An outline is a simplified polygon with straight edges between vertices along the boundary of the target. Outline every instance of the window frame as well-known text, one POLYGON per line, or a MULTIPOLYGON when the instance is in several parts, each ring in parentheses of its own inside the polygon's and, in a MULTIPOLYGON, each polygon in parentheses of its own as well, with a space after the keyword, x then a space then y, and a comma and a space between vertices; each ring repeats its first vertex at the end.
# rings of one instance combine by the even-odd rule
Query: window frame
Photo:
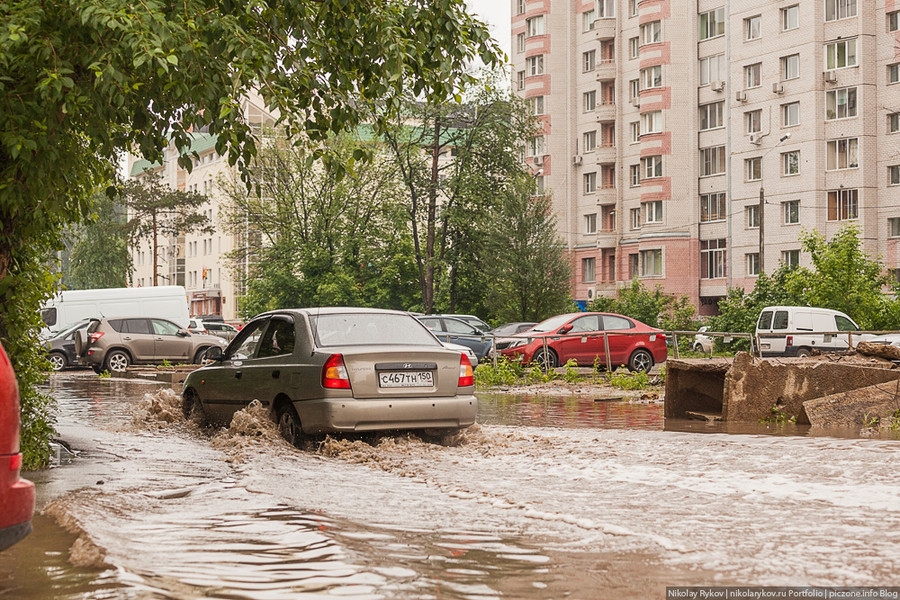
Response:
POLYGON ((727 171, 727 164, 724 145, 705 147, 699 149, 700 157, 700 173, 699 177, 710 177, 725 174, 727 171), (718 169, 722 170, 707 171, 707 168, 718 169))
POLYGON ((699 14, 698 25, 699 23, 699 41, 703 41, 720 37, 725 35, 725 11, 724 7, 719 7, 699 14))
POLYGON ((785 128, 800 126, 800 101, 793 101, 781 105, 782 121, 782 127, 785 128), (794 115, 792 114, 795 113, 795 120, 793 121, 789 118, 794 115))
POLYGON ((799 28, 799 4, 795 4, 781 9, 780 13, 781 31, 784 32, 793 30, 799 28), (792 10, 795 16, 793 26, 788 26, 791 24, 789 17, 792 13, 792 10))
POLYGON ((723 101, 714 102, 703 104, 699 106, 700 116, 699 120, 700 124, 700 131, 706 131, 724 128, 725 127, 724 116, 725 111, 724 108, 725 102, 723 101), (707 121, 707 125, 714 120, 718 122, 716 125, 703 127, 704 120, 707 121), (711 107, 716 107, 713 112, 709 111, 711 107), (715 115, 715 119, 710 118, 711 113, 715 115))
POLYGON ((663 251, 660 247, 656 249, 645 249, 639 251, 640 263, 640 269, 641 277, 651 278, 654 277, 662 277, 664 272, 663 267, 663 251), (647 260, 652 257, 653 260, 647 260))
POLYGON ((596 193, 597 189, 597 171, 591 171, 583 174, 583 188, 584 194, 591 194, 596 193))
POLYGON ((831 222, 854 221, 859 219, 859 196, 857 188, 850 188, 846 189, 842 188, 837 190, 828 190, 826 194, 826 221, 831 222))
POLYGON ((826 90, 825 97, 825 120, 830 121, 848 119, 857 117, 859 113, 858 104, 858 86, 849 86, 832 90, 826 90), (829 98, 833 98, 833 117, 829 117, 829 98), (842 107, 845 113, 844 117, 840 115, 842 107), (843 92, 843 102, 840 100, 843 92))
POLYGON ((582 275, 582 283, 596 283, 596 257, 585 257, 581 259, 582 275))
POLYGON ((782 159, 782 176, 787 177, 795 176, 800 174, 800 150, 792 150, 781 153, 782 159), (789 162, 791 156, 795 156, 796 158, 793 164, 793 173, 790 169, 791 163, 789 162))
POLYGON ((800 200, 791 200, 782 202, 782 225, 800 225, 800 200))
POLYGON ((754 41, 760 39, 762 36, 762 24, 761 13, 744 19, 744 41, 754 41))
POLYGON ((700 222, 705 223, 724 222, 727 217, 727 201, 725 192, 711 192, 700 195, 700 222))
POLYGON ((847 68, 858 67, 857 37, 844 39, 836 40, 825 43, 825 70, 829 71, 847 68), (844 64, 838 64, 840 57, 840 52, 838 48, 844 45, 844 64), (852 42, 852 54, 849 50, 852 42), (852 56, 852 65, 849 61, 852 56), (834 66, 828 66, 832 64, 833 62, 834 66))
POLYGON ((744 66, 744 77, 745 89, 753 89, 761 87, 762 83, 761 70, 762 62, 757 62, 744 66))
POLYGON ((744 159, 744 172, 745 182, 753 182, 762 180, 762 157, 760 156, 744 159))
POLYGON ((857 0, 825 0, 825 9, 824 13, 825 22, 832 22, 856 17, 858 13, 857 0), (852 14, 848 11, 848 7, 852 7, 852 14), (832 14, 829 18, 829 10, 832 14))
POLYGON ((645 179, 655 179, 663 176, 663 164, 662 155, 650 155, 641 158, 642 174, 642 181, 645 179))
POLYGON ((654 201, 642 202, 641 206, 643 210, 643 218, 642 222, 645 224, 659 224, 663 223, 664 216, 663 215, 663 203, 660 199, 654 201))
POLYGON ((701 240, 700 244, 701 260, 701 279, 722 279, 727 277, 727 239, 723 238, 708 240, 701 240))
POLYGON ((826 160, 825 171, 836 171, 854 169, 859 168, 860 163, 859 158, 860 150, 858 137, 845 137, 826 141, 826 160))

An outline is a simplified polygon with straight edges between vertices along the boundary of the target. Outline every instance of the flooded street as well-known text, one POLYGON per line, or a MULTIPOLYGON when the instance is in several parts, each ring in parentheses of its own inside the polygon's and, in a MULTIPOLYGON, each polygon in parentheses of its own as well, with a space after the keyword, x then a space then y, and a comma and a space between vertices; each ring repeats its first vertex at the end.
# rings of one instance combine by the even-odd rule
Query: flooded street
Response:
POLYGON ((201 430, 181 418, 177 396, 157 385, 109 379, 77 373, 53 376, 50 388, 59 403, 59 435, 81 453, 71 463, 33 475, 45 514, 35 519, 35 534, 0 556, 0 598, 424 598, 663 598, 666 585, 899 585, 900 573, 900 440, 811 436, 794 425, 746 427, 738 433, 695 423, 664 423, 662 405, 554 396, 480 395, 479 423, 447 446, 404 435, 331 440, 300 452, 280 440, 266 421, 253 413, 227 430, 201 430))

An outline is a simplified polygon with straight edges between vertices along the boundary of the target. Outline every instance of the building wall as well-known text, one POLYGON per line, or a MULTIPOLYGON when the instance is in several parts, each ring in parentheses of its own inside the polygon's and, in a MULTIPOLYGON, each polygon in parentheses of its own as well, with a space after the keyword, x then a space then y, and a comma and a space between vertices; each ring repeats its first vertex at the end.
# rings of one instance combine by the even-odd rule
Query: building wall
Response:
MULTIPOLYGON (((866 251, 885 260, 889 269, 898 269, 897 235, 892 237, 888 219, 900 218, 900 119, 889 115, 900 112, 900 37, 897 2, 855 0, 855 13, 825 21, 830 1, 762 3, 749 0, 628 0, 590 1, 512 0, 514 87, 519 88, 519 72, 527 72, 521 92, 527 98, 544 95, 545 154, 542 159, 545 190, 552 195, 562 238, 573 255, 575 299, 586 300, 588 293, 610 294, 634 275, 674 293, 687 294, 707 313, 731 286, 753 287, 760 246, 759 215, 764 221, 762 268, 769 273, 798 254, 801 232, 815 229, 830 237, 850 222, 861 228, 866 251), (827 113, 826 102, 850 89, 856 91, 855 114, 827 113), (855 63, 831 65, 827 62, 829 44, 855 45, 855 63), (829 145, 856 144, 856 150, 830 153, 857 159, 857 164, 829 165, 829 145), (518 33, 529 33, 528 19, 544 18, 543 34, 526 38, 524 52, 519 52, 518 33), (529 77, 527 58, 543 53, 545 74, 529 77), (710 26, 708 37, 700 32, 709 15, 723 18, 724 32, 710 26), (582 264, 594 257, 597 271, 593 282, 583 276, 582 264), (829 208, 829 195, 846 201, 844 211, 829 208), (726 168, 704 172, 709 157, 726 168), (596 148, 585 147, 585 140, 595 130, 596 148), (596 94, 595 106, 585 106, 585 93, 596 94), (648 35, 659 21, 659 38, 648 35), (597 60, 592 64, 584 57, 593 50, 597 60), (631 84, 634 80, 641 82, 636 97, 631 84), (596 214, 596 229, 592 229, 589 214, 596 214), (596 177, 596 190, 585 178, 596 177), (721 70, 709 69, 721 59, 721 70)), ((799 252, 799 264, 809 266, 809 257, 799 252)))

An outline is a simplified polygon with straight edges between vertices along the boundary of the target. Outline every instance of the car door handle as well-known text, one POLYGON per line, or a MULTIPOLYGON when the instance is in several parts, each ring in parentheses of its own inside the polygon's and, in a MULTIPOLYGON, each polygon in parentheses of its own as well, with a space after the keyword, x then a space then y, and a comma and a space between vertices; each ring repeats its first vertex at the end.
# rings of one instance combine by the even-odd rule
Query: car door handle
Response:
POLYGON ((239 371, 235 371, 234 375, 236 379, 241 379, 242 376, 242 372, 238 370, 239 371))
POLYGON ((279 370, 276 370, 272 371, 271 375, 273 379, 278 379, 280 376, 280 372, 279 370))
POLYGON ((128 336, 123 336, 123 338, 121 339, 128 341, 132 340, 132 338, 128 336))

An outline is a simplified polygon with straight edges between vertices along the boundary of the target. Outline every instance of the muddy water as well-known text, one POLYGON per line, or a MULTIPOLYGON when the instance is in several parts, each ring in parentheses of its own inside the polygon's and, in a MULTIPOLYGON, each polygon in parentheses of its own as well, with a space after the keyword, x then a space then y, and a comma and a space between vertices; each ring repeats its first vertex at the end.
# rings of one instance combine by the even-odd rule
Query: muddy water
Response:
POLYGON ((662 597, 665 585, 724 583, 846 585, 897 585, 900 580, 900 443, 891 440, 810 438, 801 430, 763 428, 740 435, 665 431, 661 405, 553 397, 518 398, 490 395, 480 398, 480 423, 448 447, 425 442, 411 435, 336 439, 300 452, 281 442, 266 420, 251 412, 229 430, 203 431, 180 418, 175 396, 150 385, 68 375, 54 378, 52 388, 60 403, 60 433, 83 453, 72 464, 37 475, 41 502, 49 516, 39 517, 34 536, 0 556, 0 598, 299 598, 341 595, 358 598, 585 598, 662 597))

